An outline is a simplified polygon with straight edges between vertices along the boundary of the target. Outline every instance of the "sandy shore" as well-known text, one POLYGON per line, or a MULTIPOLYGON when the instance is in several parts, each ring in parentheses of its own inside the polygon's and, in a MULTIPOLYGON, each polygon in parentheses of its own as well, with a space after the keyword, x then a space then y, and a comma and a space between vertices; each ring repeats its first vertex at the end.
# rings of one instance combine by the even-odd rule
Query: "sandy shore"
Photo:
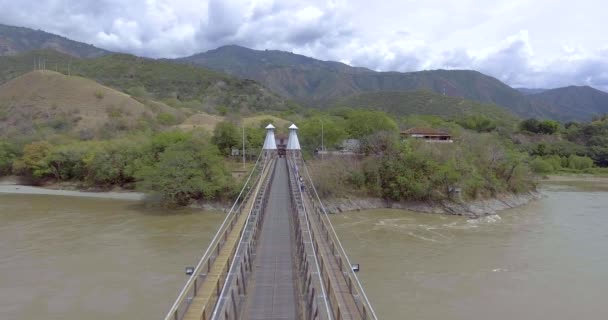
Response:
POLYGON ((129 192, 93 192, 69 190, 48 189, 48 188, 19 185, 15 179, 9 177, 0 180, 0 193, 32 195, 42 195, 65 196, 79 197, 100 198, 138 201, 143 200, 145 196, 145 193, 129 192))

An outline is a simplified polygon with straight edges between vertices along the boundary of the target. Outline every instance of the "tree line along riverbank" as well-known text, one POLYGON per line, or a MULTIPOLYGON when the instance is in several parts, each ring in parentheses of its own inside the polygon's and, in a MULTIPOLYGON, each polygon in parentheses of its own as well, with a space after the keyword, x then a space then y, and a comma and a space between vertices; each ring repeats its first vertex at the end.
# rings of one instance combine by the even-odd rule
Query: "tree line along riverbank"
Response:
MULTIPOLYGON (((393 202, 467 203, 517 194, 528 194, 537 188, 536 174, 546 174, 539 162, 551 162, 557 155, 561 169, 573 172, 602 172, 602 133, 608 121, 605 117, 586 123, 551 126, 552 132, 531 132, 528 121, 504 123, 484 116, 476 115, 451 118, 415 115, 399 117, 379 111, 343 108, 324 111, 310 110, 304 114, 278 113, 274 116, 285 119, 285 123, 297 122, 301 128, 299 132, 304 155, 309 161, 313 179, 321 196, 326 199, 355 198, 367 199, 372 198, 393 202), (439 128, 450 132, 455 142, 447 144, 430 143, 400 135, 400 129, 412 127, 439 128), (356 139, 359 143, 358 156, 326 158, 322 161, 314 158, 314 150, 323 144, 330 149, 339 148, 345 139, 356 139), (584 138, 592 154, 585 154, 586 150, 547 149, 546 145, 561 145, 568 141, 584 138), (318 129, 323 122, 323 133, 318 129), (554 155, 546 150, 557 150, 554 155), (541 156, 539 149, 545 150, 541 156)), ((70 182, 83 189, 109 190, 117 187, 149 194, 164 206, 184 206, 194 203, 230 202, 240 188, 242 181, 231 173, 236 162, 231 160, 231 150, 242 146, 241 124, 238 118, 228 118, 214 126, 212 133, 201 129, 183 130, 174 129, 131 131, 113 138, 92 140, 57 132, 42 138, 38 136, 6 138, 0 141, 0 175, 18 175, 29 184, 42 186, 59 182, 70 182)), ((245 143, 252 162, 262 143, 266 119, 246 128, 245 143)))

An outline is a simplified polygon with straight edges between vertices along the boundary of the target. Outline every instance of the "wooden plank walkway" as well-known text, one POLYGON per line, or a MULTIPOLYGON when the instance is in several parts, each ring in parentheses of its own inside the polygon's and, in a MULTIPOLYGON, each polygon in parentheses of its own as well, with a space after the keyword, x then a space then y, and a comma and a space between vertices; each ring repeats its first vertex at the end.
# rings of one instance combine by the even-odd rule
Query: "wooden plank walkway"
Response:
POLYGON ((362 319, 362 315, 360 314, 349 287, 346 279, 341 270, 335 255, 331 250, 334 245, 329 237, 329 241, 324 230, 321 226, 322 221, 319 221, 319 216, 314 210, 313 206, 308 197, 304 196, 304 204, 310 216, 311 229, 315 235, 318 242, 318 255, 322 257, 322 268, 325 269, 327 276, 324 277, 324 283, 328 292, 329 298, 332 305, 333 316, 337 319, 362 319), (338 314, 336 306, 340 310, 338 314))
MULTIPOLYGON (((258 183, 252 197, 248 201, 243 208, 242 212, 239 216, 232 231, 228 236, 225 243, 220 252, 206 276, 197 296, 191 302, 186 313, 182 320, 205 320, 210 319, 212 313, 219 294, 222 288, 217 285, 223 283, 232 258, 238 244, 242 230, 243 230, 248 218, 248 212, 252 209, 256 199, 255 195, 257 195, 262 184, 258 183)), ((269 173, 266 171, 262 173, 262 182, 269 173)))
MULTIPOLYGON (((236 319, 255 320, 267 319, 272 320, 298 319, 307 303, 298 290, 298 283, 305 283, 307 279, 298 279, 301 275, 296 266, 296 242, 292 219, 300 217, 292 212, 292 194, 290 186, 290 175, 287 169, 287 160, 280 157, 273 167, 274 176, 267 192, 268 198, 253 258, 253 267, 240 296, 240 303, 234 303, 234 313, 229 318, 236 319)), ((308 247, 314 243, 316 254, 311 253, 316 265, 317 259, 323 279, 315 269, 307 281, 317 288, 312 290, 311 299, 323 298, 323 306, 330 306, 332 316, 317 314, 318 319, 330 318, 339 320, 352 319, 370 319, 367 309, 361 306, 361 295, 353 293, 353 280, 346 275, 346 271, 350 272, 350 267, 340 254, 332 236, 326 228, 324 217, 315 208, 314 200, 307 198, 305 190, 301 199, 308 215, 313 242, 308 241, 308 247), (321 295, 321 283, 323 284, 325 295, 321 295)), ((191 302, 182 320, 209 320, 225 281, 242 232, 247 224, 248 213, 255 204, 256 197, 252 196, 243 206, 243 211, 236 219, 233 230, 228 235, 222 248, 205 277, 197 295, 191 302)), ((262 180, 273 172, 267 169, 262 174, 262 180)), ((259 182, 253 194, 257 194, 262 186, 259 182)))
POLYGON ((275 175, 270 190, 270 194, 256 254, 253 271, 244 308, 240 319, 254 320, 287 319, 297 319, 298 304, 296 300, 295 277, 293 258, 295 251, 293 229, 290 225, 290 197, 288 177, 285 159, 278 159, 275 169, 275 175))

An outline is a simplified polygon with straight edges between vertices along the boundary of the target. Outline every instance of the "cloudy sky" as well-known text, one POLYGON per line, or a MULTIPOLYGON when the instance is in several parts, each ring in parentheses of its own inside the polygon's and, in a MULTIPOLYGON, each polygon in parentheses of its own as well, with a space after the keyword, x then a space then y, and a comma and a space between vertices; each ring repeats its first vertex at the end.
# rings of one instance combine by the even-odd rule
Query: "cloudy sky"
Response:
POLYGON ((538 87, 555 87, 573 84, 588 85, 608 91, 608 2, 601 0, 579 0, 574 2, 554 0, 377 0, 291 1, 283 0, 61 0, 0 0, 0 23, 37 28, 108 49, 150 57, 180 57, 215 48, 227 44, 237 44, 257 49, 279 49, 327 60, 336 60, 381 71, 412 71, 428 69, 474 69, 496 77, 513 86, 538 87))

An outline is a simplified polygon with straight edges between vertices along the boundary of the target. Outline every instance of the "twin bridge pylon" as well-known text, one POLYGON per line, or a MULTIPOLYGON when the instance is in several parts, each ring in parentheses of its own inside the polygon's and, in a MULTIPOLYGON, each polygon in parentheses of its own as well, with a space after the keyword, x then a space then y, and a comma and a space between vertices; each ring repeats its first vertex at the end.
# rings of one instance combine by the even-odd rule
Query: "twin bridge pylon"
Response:
POLYGON ((292 125, 285 153, 281 154, 274 138, 274 126, 268 125, 263 150, 235 202, 167 315, 165 320, 197 319, 378 319, 359 281, 319 198, 305 163, 302 159, 297 138, 297 127, 292 125))

